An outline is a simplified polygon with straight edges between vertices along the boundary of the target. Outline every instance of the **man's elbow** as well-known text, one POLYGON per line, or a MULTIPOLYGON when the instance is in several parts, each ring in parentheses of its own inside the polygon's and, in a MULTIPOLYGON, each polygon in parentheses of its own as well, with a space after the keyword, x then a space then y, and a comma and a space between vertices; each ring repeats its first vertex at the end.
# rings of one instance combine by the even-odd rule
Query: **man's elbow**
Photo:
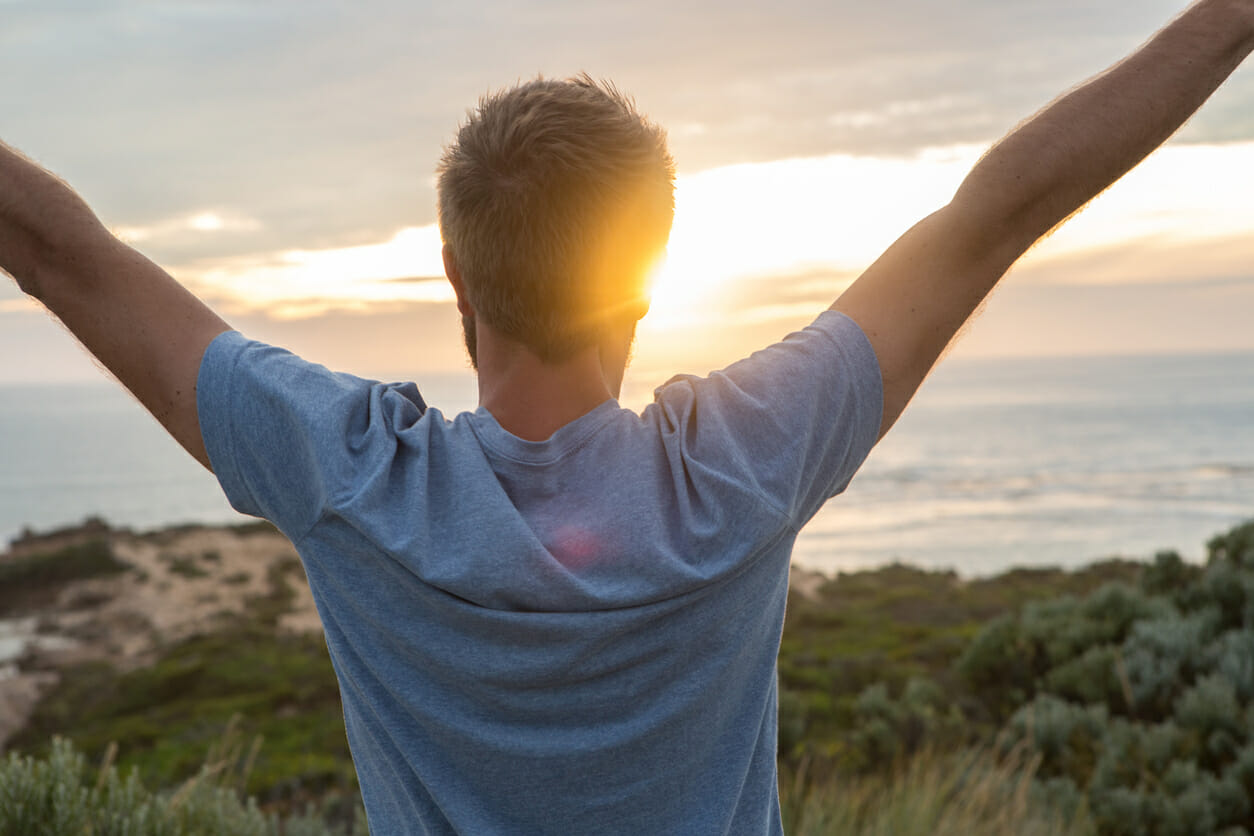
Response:
POLYGON ((67 286, 76 283, 75 271, 68 268, 81 259, 63 249, 58 251, 51 244, 30 248, 30 253, 11 260, 13 267, 7 267, 20 290, 49 309, 53 309, 58 295, 75 291, 67 286))
POLYGON ((21 290, 55 312, 58 299, 67 295, 79 297, 91 291, 111 260, 115 259, 120 248, 126 246, 89 214, 77 222, 59 228, 48 234, 33 234, 12 260, 13 265, 9 270, 21 290))
POLYGON ((942 215, 947 232, 948 255, 968 271, 1000 277, 1025 253, 1052 229, 1032 206, 1013 206, 973 191, 960 190, 949 204, 936 214, 942 215))
POLYGON ((34 180, 26 201, 5 207, 0 214, 0 266, 12 277, 23 292, 46 304, 59 281, 89 280, 92 273, 90 266, 98 257, 120 243, 104 226, 83 199, 64 183, 46 172, 37 170, 29 176, 34 180))
POLYGON ((46 277, 49 267, 49 261, 41 254, 45 247, 35 236, 24 234, 9 236, 1 255, 0 267, 11 276, 21 291, 42 303, 45 299, 46 277))

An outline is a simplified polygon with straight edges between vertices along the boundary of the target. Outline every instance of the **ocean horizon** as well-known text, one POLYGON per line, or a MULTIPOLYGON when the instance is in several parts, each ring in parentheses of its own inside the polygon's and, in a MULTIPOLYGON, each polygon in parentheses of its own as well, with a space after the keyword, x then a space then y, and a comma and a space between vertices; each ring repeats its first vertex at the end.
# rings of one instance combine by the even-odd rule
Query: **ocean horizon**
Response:
MULTIPOLYGON (((829 573, 867 568, 898 561, 930 568, 951 568, 966 576, 995 574, 1013 566, 1044 565, 1071 567, 1114 556, 1148 560, 1158 550, 1175 549, 1189 559, 1201 559, 1206 539, 1254 516, 1254 353, 1113 357, 1021 358, 951 358, 928 380, 902 419, 872 454, 845 494, 829 502, 800 534, 793 560, 800 566, 829 573)), ((0 385, 0 542, 7 543, 25 530, 44 531, 99 517, 112 525, 144 530, 188 523, 231 524, 249 520, 230 509, 212 475, 195 463, 120 387, 103 382, 65 385, 0 385)), ((474 390, 466 374, 426 376, 418 382, 429 402, 448 414, 473 406, 474 390)), ((639 391, 628 391, 625 404, 649 399, 639 391)))

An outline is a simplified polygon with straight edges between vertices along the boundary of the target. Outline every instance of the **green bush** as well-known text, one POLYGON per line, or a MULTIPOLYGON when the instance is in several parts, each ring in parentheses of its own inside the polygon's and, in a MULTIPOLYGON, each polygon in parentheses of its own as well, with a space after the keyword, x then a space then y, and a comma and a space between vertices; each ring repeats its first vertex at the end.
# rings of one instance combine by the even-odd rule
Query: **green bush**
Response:
POLYGON ((886 683, 878 683, 863 690, 854 702, 854 719, 848 739, 848 751, 856 754, 851 765, 861 768, 869 768, 878 764, 889 764, 914 755, 925 746, 948 746, 962 741, 965 729, 963 718, 936 683, 927 678, 913 677, 906 684, 897 698, 892 698, 886 683))
POLYGON ((1189 586, 1201 571, 1198 567, 1186 563, 1176 551, 1163 551, 1157 553, 1151 563, 1146 567, 1141 576, 1140 585, 1143 591, 1152 596, 1172 596, 1189 586))
POLYGON ((285 820, 263 813, 254 799, 243 799, 232 789, 220 784, 211 763, 176 790, 156 793, 147 790, 133 770, 124 776, 108 761, 93 776, 84 756, 58 737, 44 759, 12 754, 0 763, 0 836, 221 836, 226 833, 235 836, 366 836, 365 815, 359 811, 353 824, 344 828, 327 825, 313 808, 285 820))
POLYGON ((127 570, 128 565, 117 560, 105 539, 92 539, 85 542, 46 552, 0 561, 0 615, 19 610, 28 610, 51 601, 59 590, 72 581, 117 574, 127 570))
POLYGON ((1030 695, 1006 722, 1003 746, 1026 745, 1041 758, 1038 785, 1043 792, 1065 795, 1073 790, 1086 798, 1099 833, 1172 836, 1176 834, 1249 833, 1254 827, 1254 536, 1254 522, 1210 540, 1206 567, 1189 567, 1174 553, 1160 553, 1144 572, 1138 587, 1108 585, 1079 600, 1070 597, 1031 605, 988 626, 972 643, 958 667, 974 694, 991 711, 1001 710, 1014 692, 1030 695), (999 661, 1019 654, 1000 690, 995 684, 999 661))
POLYGON ((1246 570, 1254 570, 1254 521, 1249 521, 1213 538, 1207 543, 1208 563, 1227 562, 1246 570))
POLYGON ((956 662, 955 668, 973 694, 978 695, 979 702, 995 720, 1005 719, 1014 709, 1034 694, 1036 678, 1035 649, 1024 635, 1017 614, 1007 614, 993 620, 978 633, 956 662))
POLYGON ((1220 618, 1217 607, 1205 607, 1189 615, 1174 614, 1137 623, 1121 649, 1123 661, 1135 710, 1144 715, 1163 716, 1169 713, 1176 697, 1200 672, 1208 656, 1207 649, 1216 636, 1220 618))
POLYGON ((1123 696, 1122 681, 1118 674, 1118 649, 1110 645, 1096 645, 1086 649, 1077 656, 1049 670, 1042 679, 1045 691, 1075 702, 1087 704, 1099 702, 1113 704, 1120 702, 1123 696))

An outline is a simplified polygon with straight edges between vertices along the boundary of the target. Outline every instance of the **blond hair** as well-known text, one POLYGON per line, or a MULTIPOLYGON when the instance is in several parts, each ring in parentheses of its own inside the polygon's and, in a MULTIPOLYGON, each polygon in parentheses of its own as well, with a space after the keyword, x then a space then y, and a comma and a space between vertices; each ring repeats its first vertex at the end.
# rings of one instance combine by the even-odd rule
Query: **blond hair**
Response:
POLYGON ((593 342, 605 324, 630 316, 633 323, 647 310, 646 273, 665 247, 673 216, 674 166, 663 131, 636 111, 634 103, 611 85, 583 75, 565 80, 537 79, 483 97, 443 154, 438 169, 439 224, 444 242, 451 250, 476 314, 497 330, 527 346, 546 362, 560 361, 593 342))

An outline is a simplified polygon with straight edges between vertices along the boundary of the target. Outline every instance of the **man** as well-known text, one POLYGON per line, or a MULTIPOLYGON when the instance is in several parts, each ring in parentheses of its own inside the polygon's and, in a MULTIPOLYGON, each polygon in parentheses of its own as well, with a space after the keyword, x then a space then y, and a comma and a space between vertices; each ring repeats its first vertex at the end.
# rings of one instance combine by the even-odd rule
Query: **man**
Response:
POLYGON ((156 266, 113 238, 69 188, 9 149, 0 149, 0 264, 68 326, 194 457, 214 470, 236 508, 273 519, 299 548, 317 601, 342 692, 347 729, 374 833, 779 833, 775 777, 776 662, 794 534, 827 498, 842 490, 871 447, 892 425, 942 351, 1002 275, 1030 246, 1167 139, 1254 47, 1254 0, 1200 0, 1125 61, 1065 96, 1011 133, 979 162, 949 204, 908 231, 810 327, 715 375, 672 379, 640 416, 615 403, 635 324, 648 306, 639 288, 670 227, 671 166, 660 133, 613 91, 586 80, 529 83, 484 100, 440 165, 440 207, 446 266, 479 375, 480 409, 447 421, 409 385, 384 385, 336 374, 240 336, 156 266))

